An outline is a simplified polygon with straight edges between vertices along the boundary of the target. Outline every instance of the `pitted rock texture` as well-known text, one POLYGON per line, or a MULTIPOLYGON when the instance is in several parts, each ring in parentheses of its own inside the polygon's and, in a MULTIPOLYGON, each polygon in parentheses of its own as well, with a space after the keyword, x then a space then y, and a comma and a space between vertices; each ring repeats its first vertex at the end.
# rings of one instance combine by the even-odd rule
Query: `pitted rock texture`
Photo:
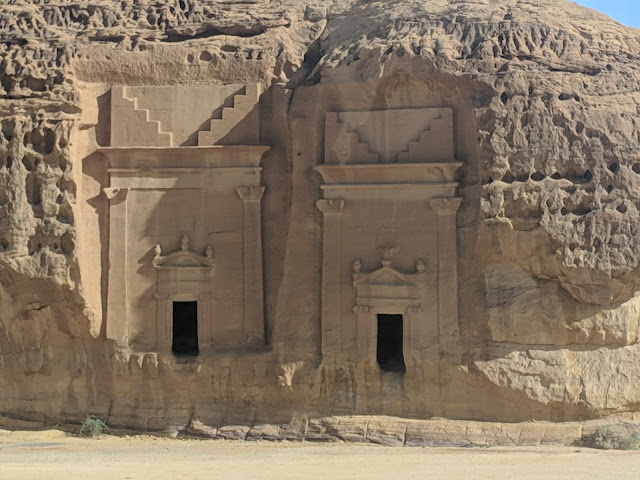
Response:
POLYGON ((640 31, 625 27, 596 12, 560 0, 314 1, 135 1, 9 0, 0 7, 0 313, 0 414, 47 422, 99 414, 119 425, 149 430, 208 416, 227 424, 258 417, 285 424, 294 409, 505 420, 590 418, 637 410, 640 400, 637 376, 640 263, 638 228, 640 198, 640 31), (202 366, 182 365, 152 352, 142 353, 105 341, 103 319, 104 276, 93 267, 103 261, 105 231, 100 229, 100 178, 84 159, 106 143, 103 97, 111 85, 220 84, 262 82, 268 121, 262 122, 261 141, 274 147, 263 172, 268 193, 264 206, 266 324, 269 352, 253 355, 221 354, 202 366), (464 165, 460 178, 463 203, 458 217, 460 321, 463 348, 462 365, 437 366, 405 381, 405 400, 386 403, 378 381, 352 363, 322 364, 319 357, 320 219, 313 206, 320 195, 310 169, 319 163, 322 140, 317 121, 324 108, 376 109, 455 105, 464 165))

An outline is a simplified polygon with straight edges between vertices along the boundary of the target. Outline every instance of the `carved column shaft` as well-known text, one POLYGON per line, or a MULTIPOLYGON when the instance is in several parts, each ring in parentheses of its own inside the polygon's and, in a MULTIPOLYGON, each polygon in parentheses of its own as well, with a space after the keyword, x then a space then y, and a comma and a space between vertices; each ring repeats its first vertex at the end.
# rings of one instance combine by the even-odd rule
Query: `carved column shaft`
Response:
POLYGON ((438 299, 439 341, 445 353, 453 355, 459 355, 459 338, 458 293, 457 250, 457 229, 456 220, 457 212, 461 202, 461 198, 435 198, 428 201, 430 206, 437 213, 438 219, 438 299))
POLYGON ((243 231, 244 255, 243 259, 244 267, 244 315, 243 336, 246 342, 264 343, 264 309, 263 286, 262 241, 261 223, 262 225, 261 201, 266 187, 240 187, 237 191, 244 204, 243 217, 243 231))
POLYGON ((106 334, 107 338, 121 342, 128 343, 127 292, 127 202, 128 189, 105 188, 104 191, 109 201, 109 257, 107 303, 106 334))
POLYGON ((323 227, 323 258, 322 281, 322 320, 321 324, 322 334, 322 355, 338 354, 341 349, 341 303, 340 299, 341 287, 340 263, 341 241, 341 216, 344 206, 344 200, 318 200, 317 205, 318 209, 324 214, 323 227))

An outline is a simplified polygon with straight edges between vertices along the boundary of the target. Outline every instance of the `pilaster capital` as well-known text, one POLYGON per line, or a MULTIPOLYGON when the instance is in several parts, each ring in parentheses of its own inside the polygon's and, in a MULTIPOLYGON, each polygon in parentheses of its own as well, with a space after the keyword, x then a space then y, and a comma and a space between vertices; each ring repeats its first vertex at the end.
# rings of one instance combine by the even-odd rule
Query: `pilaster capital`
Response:
POLYGON ((237 188, 237 192, 240 198, 244 201, 258 201, 262 199, 264 194, 265 188, 264 186, 252 186, 248 187, 244 186, 246 187, 241 187, 237 188))
POLYGON ((409 316, 416 315, 422 312, 423 312, 423 310, 422 305, 416 304, 418 305, 411 305, 406 308, 405 313, 405 314, 409 316))
POLYGON ((458 197, 446 197, 442 198, 433 198, 429 199, 429 204, 432 209, 440 216, 441 215, 453 214, 457 212, 460 206, 462 199, 458 197))
POLYGON ((363 305, 357 305, 353 307, 353 311, 358 315, 365 315, 367 314, 369 310, 369 306, 363 305))
POLYGON ((345 199, 323 199, 317 201, 316 204, 317 208, 325 215, 334 214, 341 214, 344 208, 345 203, 345 199))
POLYGON ((102 189, 108 200, 112 203, 119 203, 126 200, 128 194, 129 188, 122 188, 106 187, 102 189))

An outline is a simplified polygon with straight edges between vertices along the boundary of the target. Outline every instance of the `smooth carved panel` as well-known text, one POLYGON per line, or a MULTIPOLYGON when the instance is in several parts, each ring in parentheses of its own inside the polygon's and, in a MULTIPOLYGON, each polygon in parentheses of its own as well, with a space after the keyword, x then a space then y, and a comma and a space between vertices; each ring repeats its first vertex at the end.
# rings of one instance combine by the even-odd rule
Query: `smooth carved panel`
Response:
POLYGON ((447 162, 454 161, 453 116, 452 108, 401 109, 361 112, 327 112, 325 120, 325 164, 359 164, 447 162))

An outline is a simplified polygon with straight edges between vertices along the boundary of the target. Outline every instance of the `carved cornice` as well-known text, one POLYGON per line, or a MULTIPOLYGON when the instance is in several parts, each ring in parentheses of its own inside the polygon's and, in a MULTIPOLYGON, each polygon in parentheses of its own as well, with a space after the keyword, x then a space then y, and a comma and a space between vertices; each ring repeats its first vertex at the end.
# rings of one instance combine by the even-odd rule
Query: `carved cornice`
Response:
POLYGON ((433 198, 429 200, 429 204, 434 211, 439 215, 443 215, 456 213, 460 206, 462 199, 457 197, 447 197, 445 198, 433 198))
POLYGON ((258 201, 262 199, 264 194, 265 188, 264 186, 251 186, 247 187, 239 187, 237 190, 238 194, 243 201, 258 201))
POLYGON ((325 215, 336 214, 341 214, 344 208, 345 204, 345 200, 341 199, 330 199, 328 200, 324 199, 322 200, 318 200, 316 203, 317 208, 325 215))

